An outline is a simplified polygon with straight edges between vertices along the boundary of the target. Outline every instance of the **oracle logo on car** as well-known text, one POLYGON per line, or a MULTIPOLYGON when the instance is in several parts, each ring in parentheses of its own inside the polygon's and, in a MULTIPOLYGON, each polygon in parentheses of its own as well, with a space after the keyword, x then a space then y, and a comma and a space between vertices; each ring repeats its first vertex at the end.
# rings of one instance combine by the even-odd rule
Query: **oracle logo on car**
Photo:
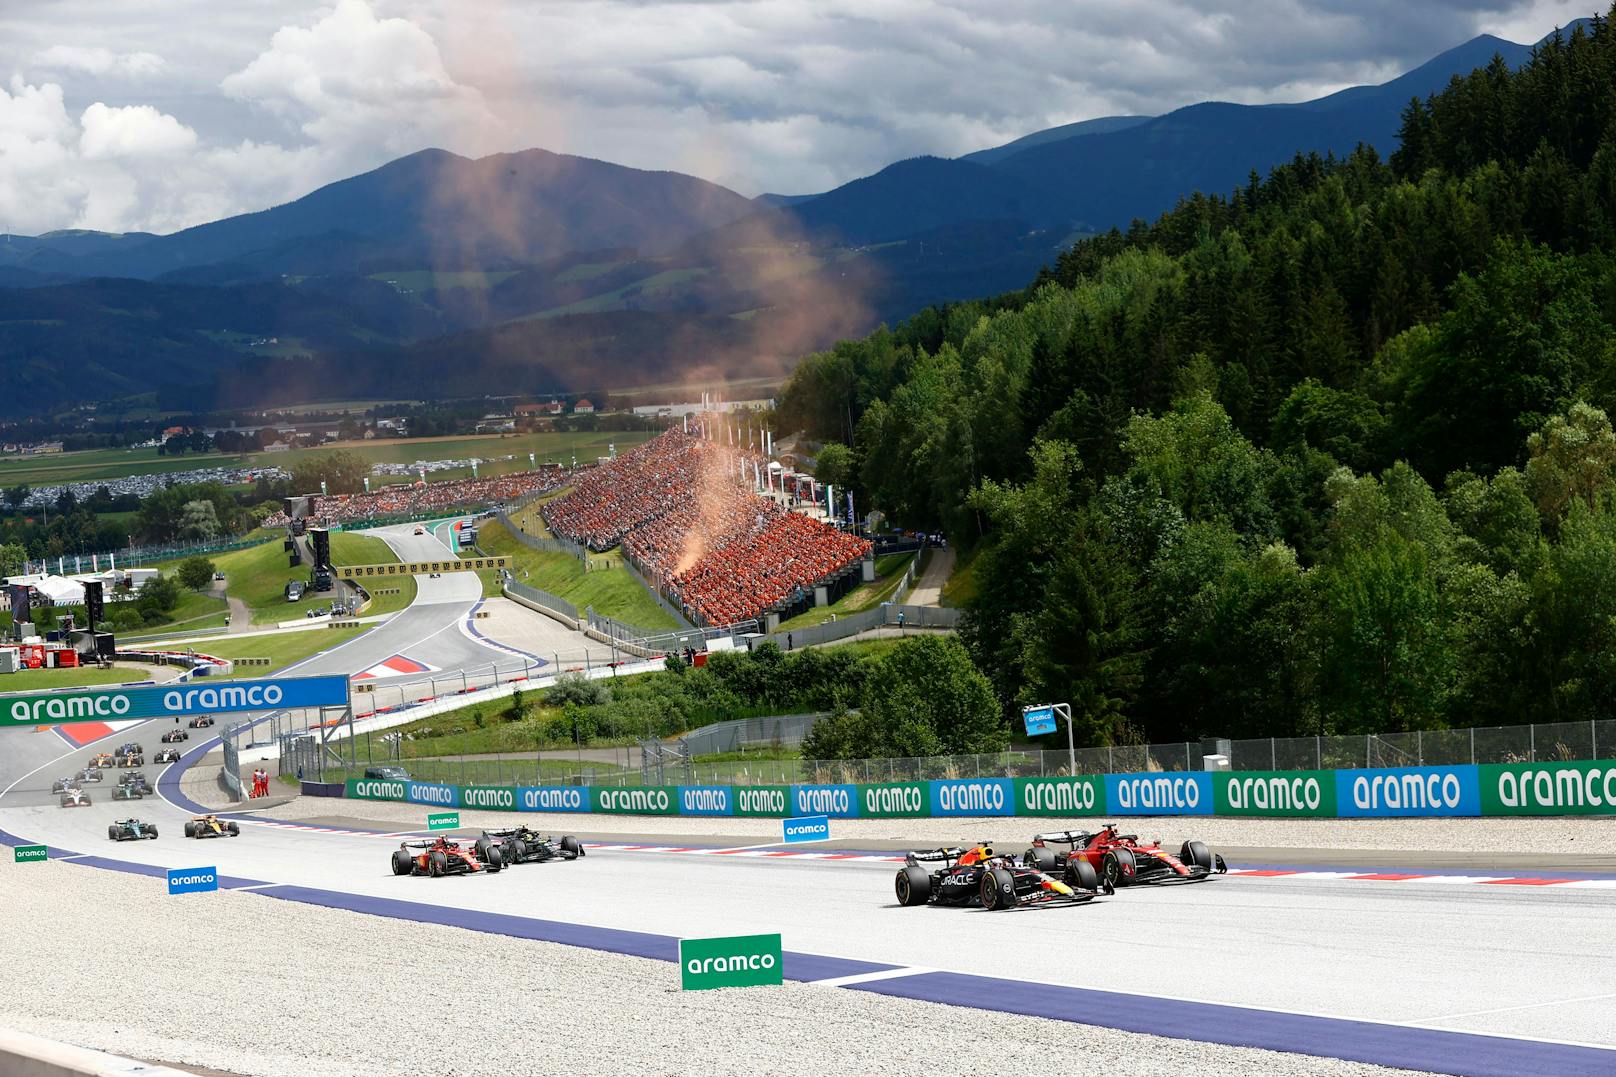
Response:
POLYGON ((1191 772, 1183 774, 1105 775, 1108 812, 1114 814, 1208 815, 1212 813, 1213 798, 1211 776, 1204 772, 1191 772))

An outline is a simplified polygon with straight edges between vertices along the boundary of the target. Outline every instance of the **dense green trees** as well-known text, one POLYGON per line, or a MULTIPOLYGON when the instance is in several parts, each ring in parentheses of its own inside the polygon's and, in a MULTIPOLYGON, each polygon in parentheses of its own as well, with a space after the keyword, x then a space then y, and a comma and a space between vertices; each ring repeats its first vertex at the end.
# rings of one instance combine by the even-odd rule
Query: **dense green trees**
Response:
POLYGON ((1388 162, 1367 146, 1343 160, 1301 157, 1225 197, 1193 194, 1160 220, 1079 242, 1023 293, 925 311, 904 324, 805 360, 780 396, 781 424, 853 446, 859 501, 912 526, 939 526, 976 553, 977 591, 962 636, 1005 710, 1030 700, 1068 699, 1084 740, 1327 733, 1615 717, 1616 609, 1616 440, 1608 417, 1616 406, 1616 31, 1599 19, 1592 30, 1547 43, 1520 73, 1494 63, 1407 110, 1400 148, 1388 162))

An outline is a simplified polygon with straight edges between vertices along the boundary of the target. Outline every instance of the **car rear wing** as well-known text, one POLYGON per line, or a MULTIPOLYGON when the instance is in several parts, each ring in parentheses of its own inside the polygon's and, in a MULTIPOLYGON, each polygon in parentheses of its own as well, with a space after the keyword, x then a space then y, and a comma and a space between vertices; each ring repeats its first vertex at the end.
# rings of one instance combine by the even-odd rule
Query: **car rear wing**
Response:
POLYGON ((1069 831, 1035 834, 1033 840, 1035 844, 1052 842, 1062 844, 1075 845, 1086 842, 1092 835, 1088 832, 1069 831))
POLYGON ((410 849, 408 848, 429 849, 437 845, 437 839, 423 839, 411 841, 402 841, 399 848, 410 849))
POLYGON ((905 859, 906 863, 913 863, 934 862, 951 864, 965 854, 966 849, 955 847, 930 850, 922 850, 907 852, 905 859))

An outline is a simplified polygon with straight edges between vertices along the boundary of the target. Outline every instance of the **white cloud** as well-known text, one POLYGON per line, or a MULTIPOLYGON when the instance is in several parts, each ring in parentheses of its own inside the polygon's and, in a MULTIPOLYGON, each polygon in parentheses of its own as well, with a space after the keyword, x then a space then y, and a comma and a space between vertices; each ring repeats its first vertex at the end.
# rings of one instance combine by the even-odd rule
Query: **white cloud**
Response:
POLYGON ((1053 4, 1046 0, 544 0, 178 0, 136 6, 117 0, 0 4, 0 73, 36 72, 0 85, 0 230, 35 231, 67 226, 166 230, 277 203, 429 145, 469 155, 539 146, 645 168, 673 168, 717 180, 745 193, 819 191, 918 153, 957 155, 1055 124, 1115 113, 1159 113, 1206 98, 1256 103, 1311 98, 1354 83, 1383 81, 1484 30, 1523 42, 1596 7, 1584 0, 1140 0, 1106 4, 1053 4), (96 45, 58 43, 80 39, 85 26, 97 28, 96 45))
POLYGON ((39 67, 55 71, 73 71, 96 75, 119 75, 136 78, 155 76, 163 71, 165 63, 162 57, 154 53, 143 51, 121 53, 102 47, 67 45, 54 45, 37 54, 34 61, 39 67))
POLYGON ((175 119, 148 105, 113 107, 97 102, 88 107, 81 116, 80 152, 85 159, 145 157, 172 154, 193 148, 197 141, 195 132, 175 119))

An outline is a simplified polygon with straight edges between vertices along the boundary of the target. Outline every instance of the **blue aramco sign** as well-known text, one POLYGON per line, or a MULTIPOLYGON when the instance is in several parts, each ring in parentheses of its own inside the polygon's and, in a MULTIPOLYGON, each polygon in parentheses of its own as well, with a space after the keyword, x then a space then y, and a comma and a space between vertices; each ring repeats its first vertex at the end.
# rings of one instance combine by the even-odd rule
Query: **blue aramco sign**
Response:
POLYGON ((823 815, 787 818, 782 821, 782 836, 784 844, 808 843, 826 841, 830 838, 829 818, 823 815))
POLYGON ((217 683, 188 683, 165 686, 34 693, 0 696, 0 725, 60 724, 78 722, 147 719, 203 713, 229 713, 348 705, 350 685, 346 676, 328 676, 245 680, 217 683))
POLYGON ((167 875, 168 883, 168 894, 173 895, 200 892, 217 891, 219 887, 216 866, 176 869, 168 869, 167 875))

